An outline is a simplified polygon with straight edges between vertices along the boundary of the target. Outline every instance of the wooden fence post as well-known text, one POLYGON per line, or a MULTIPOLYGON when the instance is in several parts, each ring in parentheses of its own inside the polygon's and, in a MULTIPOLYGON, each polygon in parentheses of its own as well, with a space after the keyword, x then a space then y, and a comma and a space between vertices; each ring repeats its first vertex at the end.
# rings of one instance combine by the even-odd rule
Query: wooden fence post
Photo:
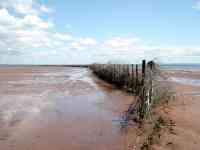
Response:
POLYGON ((132 63, 131 67, 132 77, 131 75, 132 79, 131 78, 132 82, 132 93, 134 93, 134 85, 135 87, 134 83, 135 85, 134 80, 134 65, 132 63))
POLYGON ((137 96, 139 92, 138 89, 139 91, 138 86, 138 64, 136 64, 136 80, 135 78, 136 82, 135 80, 136 85, 135 86, 136 90, 136 94, 137 96))
MULTIPOLYGON (((125 65, 123 64, 122 63, 121 70, 122 76, 124 76, 125 65)), ((124 85, 124 82, 125 78, 122 78, 121 80, 124 85)))
POLYGON ((149 89, 148 89, 149 87, 147 86, 150 86, 145 84, 145 78, 146 66, 146 62, 144 59, 142 62, 142 79, 141 83, 140 87, 141 85, 140 89, 142 90, 141 93, 141 117, 140 115, 141 119, 144 119, 145 115, 148 111, 149 105, 147 104, 149 99, 148 100, 149 96, 148 98, 149 94, 148 96, 149 89))
POLYGON ((117 85, 119 81, 119 73, 120 67, 118 63, 117 66, 117 85))
POLYGON ((135 64, 137 65, 131 64, 95 64, 90 66, 90 67, 96 75, 102 79, 106 80, 107 82, 116 84, 116 86, 118 86, 132 92, 137 96, 137 100, 136 107, 134 110, 139 115, 139 119, 143 120, 148 114, 150 109, 151 109, 151 104, 153 103, 154 89, 154 72, 155 66, 154 62, 148 62, 146 65, 146 60, 142 60, 142 64, 135 64))
POLYGON ((150 84, 149 95, 149 99, 150 105, 152 103, 153 89, 153 65, 154 65, 153 61, 149 63, 148 62, 149 72, 149 79, 150 77, 149 81, 150 79, 150 84))
POLYGON ((129 68, 129 64, 127 64, 127 74, 126 85, 128 90, 129 90, 130 80, 130 75, 129 68))
POLYGON ((122 67, 120 63, 119 65, 119 86, 121 86, 121 71, 122 67))
POLYGON ((144 59, 142 62, 142 86, 144 86, 145 77, 146 65, 146 61, 144 59))
POLYGON ((115 67, 115 63, 113 66, 113 82, 115 82, 116 74, 115 67))

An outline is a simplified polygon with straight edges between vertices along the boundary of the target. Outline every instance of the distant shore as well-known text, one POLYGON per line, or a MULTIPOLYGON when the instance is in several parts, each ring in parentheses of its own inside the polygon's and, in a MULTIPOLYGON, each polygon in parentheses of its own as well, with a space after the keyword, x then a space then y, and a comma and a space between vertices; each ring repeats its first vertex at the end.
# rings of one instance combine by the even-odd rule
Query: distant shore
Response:
MULTIPOLYGON (((179 63, 181 64, 160 64, 161 69, 168 70, 175 70, 190 71, 200 70, 200 64, 183 64, 179 63)), ((55 67, 88 67, 92 64, 0 64, 0 67, 21 66, 34 66, 55 67)))
POLYGON ((0 67, 39 67, 37 66, 42 67, 85 67, 86 68, 90 66, 88 65, 81 65, 77 64, 77 65, 72 64, 72 65, 58 64, 59 65, 55 64, 56 65, 52 64, 46 64, 44 65, 40 64, 36 65, 32 64, 16 64, 18 65, 10 64, 0 64, 0 67))

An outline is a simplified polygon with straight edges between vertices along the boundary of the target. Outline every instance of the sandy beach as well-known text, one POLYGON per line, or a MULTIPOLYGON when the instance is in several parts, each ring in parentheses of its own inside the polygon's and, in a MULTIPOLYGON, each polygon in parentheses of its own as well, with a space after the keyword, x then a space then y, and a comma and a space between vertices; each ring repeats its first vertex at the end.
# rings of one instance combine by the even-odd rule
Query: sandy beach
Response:
POLYGON ((200 108, 199 110, 200 102, 200 86, 199 81, 200 83, 200 70, 191 71, 177 70, 170 70, 172 71, 167 71, 168 76, 172 79, 172 85, 176 92, 176 99, 170 101, 168 105, 162 108, 161 111, 162 115, 168 118, 174 122, 176 126, 173 126, 173 131, 172 133, 166 132, 162 135, 160 139, 160 143, 156 145, 154 145, 154 149, 163 150, 198 150, 200 146, 200 118, 199 120, 200 112, 200 108))

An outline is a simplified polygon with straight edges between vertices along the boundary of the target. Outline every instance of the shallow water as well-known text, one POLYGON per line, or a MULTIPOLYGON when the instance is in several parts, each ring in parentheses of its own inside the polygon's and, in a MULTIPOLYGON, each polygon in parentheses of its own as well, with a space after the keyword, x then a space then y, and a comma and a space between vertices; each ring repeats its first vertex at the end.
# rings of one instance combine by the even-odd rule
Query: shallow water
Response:
POLYGON ((170 79, 171 81, 183 84, 195 86, 200 86, 200 79, 196 79, 183 77, 171 77, 170 79))
POLYGON ((127 108, 133 98, 113 88, 101 81, 95 78, 87 68, 50 67, 13 67, 4 67, 0 68, 0 150, 65 150, 67 149, 72 150, 124 150, 126 135, 123 131, 120 124, 121 121, 119 117, 127 108))
MULTIPOLYGON (((189 74, 188 72, 185 77, 180 77, 174 76, 169 78, 172 82, 180 84, 181 86, 178 87, 183 87, 177 91, 176 92, 177 95, 188 96, 192 96, 199 97, 200 95, 200 79, 195 77, 194 76, 189 74)), ((175 87, 177 86, 175 85, 174 85, 175 87)))

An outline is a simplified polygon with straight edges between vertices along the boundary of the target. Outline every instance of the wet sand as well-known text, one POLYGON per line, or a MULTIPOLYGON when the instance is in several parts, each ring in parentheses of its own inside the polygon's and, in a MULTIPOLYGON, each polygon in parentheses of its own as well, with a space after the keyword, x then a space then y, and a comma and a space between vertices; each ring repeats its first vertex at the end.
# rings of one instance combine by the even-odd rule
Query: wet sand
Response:
POLYGON ((163 110, 164 112, 164 116, 169 118, 173 120, 174 123, 175 121, 175 125, 173 128, 173 133, 170 133, 166 132, 166 133, 162 135, 160 143, 157 145, 155 145, 154 149, 163 150, 199 150, 200 146, 200 91, 200 70, 190 71, 185 70, 180 70, 172 71, 172 70, 167 72, 169 76, 172 80, 171 80, 176 92, 176 99, 170 102, 168 106, 163 110))
POLYGON ((87 68, 52 67, 42 67, 36 66, 28 67, 22 66, 24 67, 1 67, 0 70, 0 149, 3 150, 95 150, 125 150, 127 145, 126 133, 123 129, 120 123, 120 115, 127 109, 129 104, 133 101, 133 97, 123 92, 113 88, 109 85, 94 77, 87 68))
MULTIPOLYGON (((131 102, 134 101, 133 97, 120 90, 115 89, 111 86, 93 76, 91 72, 86 68, 78 68, 45 66, 41 67, 37 66, 28 67, 25 66, 21 67, 0 67, 0 150, 41 150, 45 149, 52 150, 125 150, 131 150, 138 145, 142 143, 142 137, 139 136, 141 131, 135 126, 130 126, 124 130, 120 118, 121 114, 126 110, 131 102)), ((176 91, 176 100, 172 101, 164 110, 164 115, 174 121, 176 125, 172 134, 167 132, 162 135, 159 144, 154 145, 154 149, 187 150, 198 150, 200 146, 200 100, 200 71, 194 71, 172 70, 167 72, 171 82, 176 91)))

